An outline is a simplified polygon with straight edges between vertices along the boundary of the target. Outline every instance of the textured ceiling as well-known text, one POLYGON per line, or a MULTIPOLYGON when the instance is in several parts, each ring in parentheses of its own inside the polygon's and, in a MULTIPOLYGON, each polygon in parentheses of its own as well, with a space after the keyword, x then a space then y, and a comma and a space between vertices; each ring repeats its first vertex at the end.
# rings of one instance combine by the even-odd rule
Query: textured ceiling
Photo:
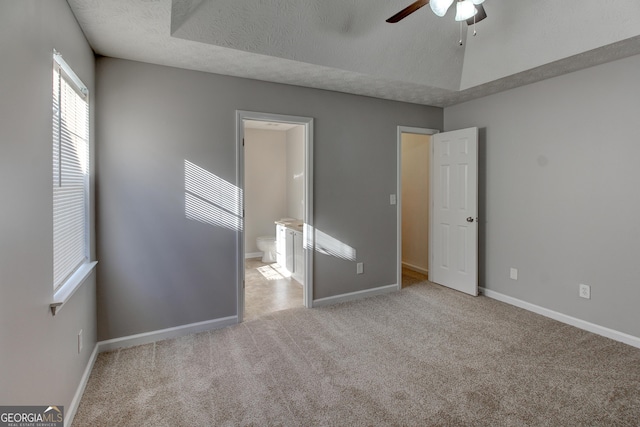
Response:
POLYGON ((410 0, 67 0, 95 52, 102 55, 182 68, 437 106, 446 106, 601 63, 640 53, 640 1, 633 0, 487 0, 485 4, 489 17, 477 25, 478 35, 474 37, 463 28, 464 47, 458 45, 460 27, 453 21, 453 9, 445 18, 438 18, 426 7, 397 24, 387 24, 384 20, 407 5, 410 0))
POLYGON ((296 127, 302 127, 302 125, 298 125, 294 124, 262 121, 254 120, 244 120, 244 127, 247 129, 254 129, 274 131, 287 131, 292 129, 296 127))

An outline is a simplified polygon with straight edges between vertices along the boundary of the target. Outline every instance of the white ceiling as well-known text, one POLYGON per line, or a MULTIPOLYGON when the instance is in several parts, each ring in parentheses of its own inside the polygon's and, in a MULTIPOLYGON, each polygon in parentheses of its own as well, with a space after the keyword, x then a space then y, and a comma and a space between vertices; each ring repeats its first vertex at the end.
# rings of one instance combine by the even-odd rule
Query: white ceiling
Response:
POLYGON ((244 127, 247 129, 254 129, 276 131, 287 131, 294 128, 299 126, 302 127, 302 125, 293 124, 289 123, 271 122, 255 120, 244 120, 244 127))
POLYGON ((446 106, 609 61, 640 53, 640 0, 486 0, 487 19, 477 25, 478 36, 474 36, 464 28, 464 47, 458 45, 460 27, 453 19, 453 7, 444 18, 437 18, 427 6, 397 24, 387 24, 384 20, 409 4, 411 0, 67 0, 95 52, 102 55, 182 68, 437 106, 446 106))

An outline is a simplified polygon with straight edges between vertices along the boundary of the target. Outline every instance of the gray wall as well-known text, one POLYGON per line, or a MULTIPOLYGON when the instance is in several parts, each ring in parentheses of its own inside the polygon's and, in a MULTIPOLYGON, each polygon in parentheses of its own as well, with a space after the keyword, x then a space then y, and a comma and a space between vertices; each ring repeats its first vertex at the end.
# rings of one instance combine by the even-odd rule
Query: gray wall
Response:
POLYGON ((24 405, 61 404, 68 409, 96 342, 95 278, 91 276, 56 316, 52 317, 49 307, 53 296, 52 221, 52 51, 57 49, 89 88, 93 99, 94 77, 94 57, 65 0, 2 0, 0 6, 0 156, 0 299, 0 405, 24 405), (84 351, 77 354, 77 334, 81 328, 84 332, 84 351))
POLYGON ((236 315, 236 231, 187 220, 184 213, 184 159, 189 160, 230 183, 236 182, 235 114, 237 109, 262 112, 313 117, 315 129, 315 224, 318 229, 357 249, 358 261, 364 262, 366 274, 356 276, 356 263, 315 253, 315 299, 396 283, 396 209, 389 205, 389 195, 396 189, 396 125, 442 128, 442 109, 318 90, 242 79, 102 57, 97 61, 98 101, 98 231, 99 279, 98 300, 99 340, 236 315))
POLYGON ((445 129, 450 130, 474 126, 481 128, 480 201, 481 234, 480 247, 481 285, 492 290, 587 321, 640 337, 640 287, 637 282, 640 275, 640 226, 638 220, 640 210, 639 181, 640 136, 636 125, 640 111, 639 56, 634 56, 445 109, 445 129), (578 299, 578 283, 591 284, 592 300, 578 299), (509 280, 509 267, 519 268, 518 281, 509 280))

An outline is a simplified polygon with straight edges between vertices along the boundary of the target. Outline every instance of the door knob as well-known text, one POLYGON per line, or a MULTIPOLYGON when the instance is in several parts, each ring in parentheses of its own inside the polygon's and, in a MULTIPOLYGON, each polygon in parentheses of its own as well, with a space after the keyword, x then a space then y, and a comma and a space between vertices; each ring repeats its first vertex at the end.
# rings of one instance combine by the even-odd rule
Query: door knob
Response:
POLYGON ((474 218, 473 217, 469 217, 465 220, 470 223, 474 222, 474 218))

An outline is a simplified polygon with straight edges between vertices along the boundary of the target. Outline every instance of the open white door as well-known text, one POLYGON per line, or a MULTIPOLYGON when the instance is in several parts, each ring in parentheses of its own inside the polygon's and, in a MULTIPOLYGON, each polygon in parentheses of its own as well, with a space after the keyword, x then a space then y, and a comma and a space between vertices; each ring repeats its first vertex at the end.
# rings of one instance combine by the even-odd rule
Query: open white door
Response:
POLYGON ((478 209, 477 205, 478 151, 478 128, 471 128, 455 131, 440 133, 433 136, 432 185, 431 243, 430 247, 431 259, 429 270, 429 277, 431 281, 474 296, 478 295, 478 209))

